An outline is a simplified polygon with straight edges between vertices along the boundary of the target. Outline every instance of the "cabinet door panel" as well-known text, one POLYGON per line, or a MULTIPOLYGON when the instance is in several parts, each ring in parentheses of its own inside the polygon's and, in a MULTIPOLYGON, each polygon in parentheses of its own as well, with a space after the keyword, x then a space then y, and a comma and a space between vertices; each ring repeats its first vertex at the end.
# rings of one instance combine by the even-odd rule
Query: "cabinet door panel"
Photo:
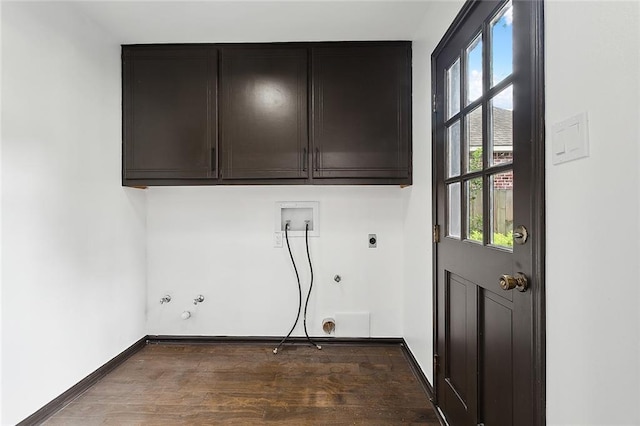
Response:
POLYGON ((308 138, 307 133, 307 50, 303 48, 225 48, 222 53, 221 82, 221 166, 223 179, 303 178, 308 176, 307 157, 308 138))
POLYGON ((156 47, 147 49, 125 49, 123 53, 124 82, 123 86, 124 126, 125 149, 124 158, 124 179, 169 179, 216 178, 215 148, 217 115, 215 111, 215 100, 217 59, 215 49, 166 48, 156 47))
POLYGON ((410 170, 410 71, 410 43, 405 43, 370 46, 320 47, 312 49, 313 120, 314 178, 408 178, 410 170))

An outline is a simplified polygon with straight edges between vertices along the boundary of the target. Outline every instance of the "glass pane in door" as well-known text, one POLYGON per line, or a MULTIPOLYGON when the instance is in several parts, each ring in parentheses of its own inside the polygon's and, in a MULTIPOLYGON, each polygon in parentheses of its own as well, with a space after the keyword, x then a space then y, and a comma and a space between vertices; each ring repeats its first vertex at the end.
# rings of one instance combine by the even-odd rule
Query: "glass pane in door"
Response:
POLYGON ((490 135, 489 148, 490 152, 489 159, 491 165, 509 163, 513 161, 513 87, 511 84, 490 100, 490 135))
POLYGON ((447 203, 448 207, 447 216, 447 235, 459 239, 461 234, 461 207, 460 202, 461 198, 460 195, 461 186, 460 182, 458 182, 447 185, 447 203))
POLYGON ((513 244, 513 171, 509 171, 495 174, 490 177, 491 217, 491 234, 490 243, 493 245, 508 248, 512 248, 513 244))
POLYGON ((513 9, 510 1, 496 16, 491 22, 491 86, 494 86, 510 75, 513 71, 513 9))
POLYGON ((480 33, 474 40, 466 50, 466 105, 468 105, 479 98, 483 92, 483 85, 482 78, 483 74, 482 47, 482 36, 480 33))
POLYGON ((466 181, 466 197, 467 203, 466 216, 467 234, 465 238, 482 243, 483 241, 483 182, 482 178, 476 178, 466 181))
POLYGON ((460 58, 458 58, 452 66, 447 71, 447 98, 446 102, 447 106, 447 119, 458 113, 460 110, 460 58))
POLYGON ((483 152, 482 111, 482 107, 480 106, 468 114, 465 118, 465 125, 466 129, 465 134, 465 141, 466 171, 471 172, 478 171, 483 169, 483 152))
POLYGON ((460 172, 460 121, 458 120, 447 129, 447 165, 448 163, 447 172, 447 177, 459 176, 460 172))

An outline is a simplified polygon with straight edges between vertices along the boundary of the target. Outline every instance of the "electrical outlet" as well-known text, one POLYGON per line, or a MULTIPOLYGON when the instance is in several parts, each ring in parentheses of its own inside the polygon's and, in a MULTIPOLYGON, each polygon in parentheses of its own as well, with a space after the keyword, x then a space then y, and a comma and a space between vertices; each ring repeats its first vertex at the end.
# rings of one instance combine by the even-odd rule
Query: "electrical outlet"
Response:
POLYGON ((274 248, 282 248, 283 246, 283 233, 281 232, 275 232, 274 235, 274 248))

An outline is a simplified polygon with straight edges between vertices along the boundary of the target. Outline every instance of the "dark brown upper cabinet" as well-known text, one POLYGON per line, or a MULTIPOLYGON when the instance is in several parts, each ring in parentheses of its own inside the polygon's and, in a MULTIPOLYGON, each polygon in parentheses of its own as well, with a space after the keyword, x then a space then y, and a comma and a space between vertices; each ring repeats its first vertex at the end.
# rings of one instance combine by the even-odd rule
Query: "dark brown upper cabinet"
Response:
POLYGON ((126 185, 152 184, 166 180, 187 180, 200 179, 211 180, 217 178, 216 155, 217 122, 216 101, 217 77, 217 50, 209 47, 195 46, 130 46, 123 47, 123 178, 126 185))
POLYGON ((300 42, 294 43, 126 45, 122 48, 123 82, 123 184, 129 186, 170 185, 269 184, 411 184, 411 42, 300 42))
POLYGON ((304 178, 308 177, 307 84, 307 48, 249 47, 221 48, 220 96, 220 143, 221 155, 220 168, 222 180, 304 178))
POLYGON ((395 180, 400 183, 411 183, 411 46, 409 42, 387 42, 383 43, 350 43, 312 47, 312 84, 313 88, 312 125, 313 178, 381 179, 391 183, 395 180))

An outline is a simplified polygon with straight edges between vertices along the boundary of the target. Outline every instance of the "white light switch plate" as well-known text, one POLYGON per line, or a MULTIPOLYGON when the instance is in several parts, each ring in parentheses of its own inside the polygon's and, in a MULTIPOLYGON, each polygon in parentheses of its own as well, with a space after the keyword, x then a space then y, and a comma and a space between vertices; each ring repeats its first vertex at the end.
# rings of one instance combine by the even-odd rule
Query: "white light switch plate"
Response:
POLYGON ((554 124, 552 127, 552 164, 559 164, 589 156, 588 123, 587 113, 584 112, 575 116, 554 124))

